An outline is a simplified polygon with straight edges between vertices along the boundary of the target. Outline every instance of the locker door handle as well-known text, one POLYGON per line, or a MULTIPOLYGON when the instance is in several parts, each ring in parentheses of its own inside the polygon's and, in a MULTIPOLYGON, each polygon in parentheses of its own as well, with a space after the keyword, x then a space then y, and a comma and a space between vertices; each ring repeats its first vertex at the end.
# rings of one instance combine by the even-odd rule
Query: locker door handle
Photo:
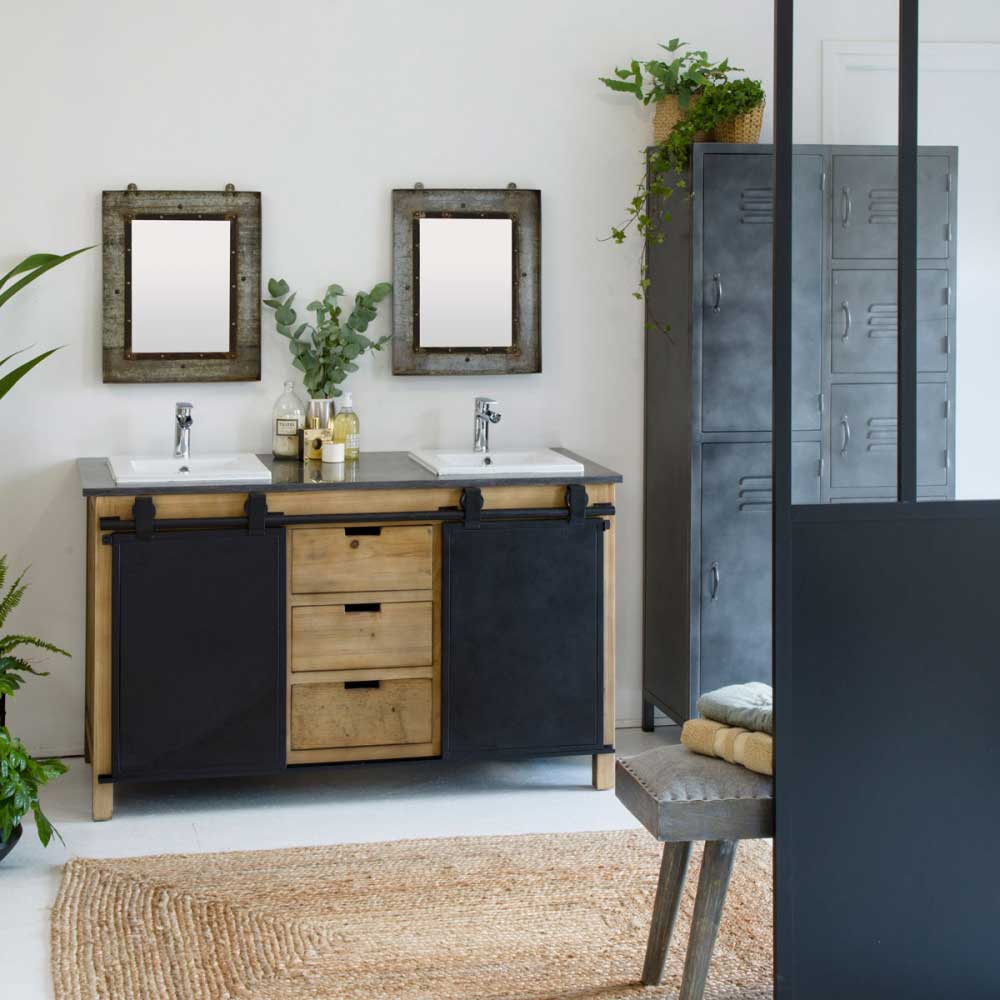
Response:
POLYGON ((711 580, 710 587, 710 597, 712 601, 716 601, 718 597, 720 581, 720 576, 719 565, 717 561, 713 561, 710 567, 711 580))
POLYGON ((713 274, 713 281, 715 292, 715 298, 713 308, 713 312, 718 313, 721 311, 721 307, 723 294, 723 288, 721 274, 717 272, 713 274))
POLYGON ((848 417, 846 415, 841 418, 842 442, 840 453, 842 457, 846 457, 851 440, 851 430, 848 417))
POLYGON ((842 341, 846 343, 848 341, 852 324, 852 316, 849 301, 845 300, 841 303, 841 307, 844 318, 844 327, 842 335, 842 341))
POLYGON ((846 186, 842 188, 842 225, 846 230, 849 226, 853 208, 851 193, 850 188, 846 186))

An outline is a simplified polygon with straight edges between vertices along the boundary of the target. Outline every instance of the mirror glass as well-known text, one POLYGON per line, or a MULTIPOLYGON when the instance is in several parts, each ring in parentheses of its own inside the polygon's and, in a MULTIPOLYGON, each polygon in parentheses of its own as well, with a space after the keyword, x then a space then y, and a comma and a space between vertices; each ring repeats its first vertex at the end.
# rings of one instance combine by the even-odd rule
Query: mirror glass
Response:
POLYGON ((233 278, 232 219, 159 219, 133 219, 130 224, 130 354, 183 355, 226 354, 230 351, 233 330, 231 312, 233 278))
POLYGON ((513 345, 514 255, 514 224, 511 218, 424 218, 419 219, 419 262, 416 309, 418 347, 423 348, 509 348, 513 345))

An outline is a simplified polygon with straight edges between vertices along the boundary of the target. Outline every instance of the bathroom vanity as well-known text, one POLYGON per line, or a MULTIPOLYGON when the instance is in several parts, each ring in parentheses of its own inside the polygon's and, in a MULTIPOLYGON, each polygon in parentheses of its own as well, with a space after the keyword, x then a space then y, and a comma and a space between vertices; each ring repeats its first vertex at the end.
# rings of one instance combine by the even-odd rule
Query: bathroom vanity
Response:
POLYGON ((371 453, 343 467, 260 458, 273 474, 271 484, 118 485, 103 458, 80 459, 79 468, 87 509, 87 620, 86 751, 93 768, 93 817, 110 819, 116 783, 260 774, 300 765, 417 758, 473 759, 575 754, 592 756, 594 788, 611 788, 614 774, 614 496, 619 474, 584 460, 580 477, 437 477, 402 453, 371 453))

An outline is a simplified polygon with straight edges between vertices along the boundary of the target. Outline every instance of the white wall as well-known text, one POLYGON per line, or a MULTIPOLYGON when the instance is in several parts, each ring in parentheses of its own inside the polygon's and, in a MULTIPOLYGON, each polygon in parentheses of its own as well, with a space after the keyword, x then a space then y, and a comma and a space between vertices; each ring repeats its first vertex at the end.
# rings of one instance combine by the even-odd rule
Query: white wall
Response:
MULTIPOLYGON (((417 181, 442 186, 501 186, 511 181, 543 190, 543 374, 502 378, 393 378, 386 354, 367 360, 351 382, 362 421, 364 449, 465 444, 473 395, 490 392, 504 407, 496 444, 564 444, 623 472, 618 527, 618 715, 624 721, 638 718, 641 642, 642 316, 631 295, 638 249, 597 242, 620 214, 641 169, 640 151, 651 138, 650 113, 595 80, 633 55, 653 57, 656 41, 678 34, 734 60, 771 87, 771 0, 541 0, 509 0, 504 4, 439 0, 298 0, 280 5, 256 0, 104 0, 100 4, 49 0, 43 4, 6 5, 0 24, 0 85, 5 94, 0 269, 32 250, 62 250, 100 240, 100 192, 135 182, 142 188, 220 188, 227 182, 263 192, 263 269, 310 295, 335 279, 350 290, 391 278, 390 190, 417 181)), ((96 251, 47 276, 0 311, 0 355, 28 343, 68 345, 0 403, 0 546, 15 567, 30 564, 33 588, 11 624, 71 649, 73 661, 50 660, 54 676, 30 685, 11 707, 11 722, 37 750, 70 753, 82 749, 84 638, 84 521, 74 462, 77 456, 168 449, 174 399, 189 397, 196 407, 195 448, 267 450, 270 407, 290 369, 284 347, 265 322, 261 384, 130 387, 101 384, 101 261, 96 251)), ((819 107, 820 40, 833 37, 894 38, 894 13, 874 20, 871 3, 832 4, 800 3, 799 118, 819 107)), ((950 37, 943 5, 938 34, 950 37)))
MULTIPOLYGON (((656 41, 675 35, 704 41, 770 80, 770 6, 765 0, 740 5, 755 29, 733 21, 730 2, 515 0, 505 3, 300 0, 280 5, 253 0, 86 3, 52 0, 44 4, 6 5, 0 31, 0 88, 5 94, 0 268, 32 250, 62 250, 100 240, 100 192, 135 182, 141 188, 220 188, 227 182, 263 192, 263 274, 284 276, 308 298, 334 279, 350 290, 391 278, 390 190, 417 181, 442 186, 502 186, 511 181, 543 190, 543 374, 495 378, 394 378, 386 354, 367 360, 352 381, 366 450, 467 443, 473 395, 486 392, 500 399, 505 419, 494 431, 496 444, 563 444, 621 471, 618 561, 619 716, 635 720, 640 706, 642 317, 632 292, 638 249, 597 242, 620 214, 641 169, 640 151, 650 138, 649 112, 606 90, 595 78, 635 54, 653 57, 656 41)), ((84 654, 84 513, 74 463, 77 456, 164 451, 171 443, 172 403, 183 396, 195 403, 195 448, 267 450, 270 408, 290 370, 283 345, 265 322, 262 382, 242 385, 106 386, 100 381, 101 257, 95 252, 42 279, 0 311, 0 349, 31 343, 68 345, 4 400, 0 417, 0 546, 15 567, 31 564, 32 590, 11 624, 41 634, 73 651, 73 661, 49 660, 53 677, 31 684, 10 708, 13 726, 38 750, 69 753, 81 750, 84 654)))

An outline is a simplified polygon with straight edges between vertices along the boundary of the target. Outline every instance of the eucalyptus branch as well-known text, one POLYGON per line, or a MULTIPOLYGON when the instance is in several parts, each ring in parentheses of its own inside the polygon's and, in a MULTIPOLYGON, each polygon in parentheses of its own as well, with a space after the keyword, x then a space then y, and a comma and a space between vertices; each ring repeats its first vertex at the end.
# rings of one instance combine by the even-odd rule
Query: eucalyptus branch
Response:
POLYGON ((350 313, 342 325, 343 308, 338 302, 346 293, 339 284, 329 284, 322 300, 312 300, 305 309, 316 314, 315 323, 298 322, 298 315, 293 305, 296 295, 285 280, 271 278, 268 283, 269 297, 263 303, 274 310, 277 332, 288 339, 294 367, 303 373, 303 382, 312 399, 338 397, 343 393, 339 386, 349 375, 359 369, 355 361, 369 351, 380 351, 383 345, 391 339, 391 334, 373 340, 365 335, 369 325, 377 316, 377 305, 391 294, 392 286, 388 283, 378 283, 368 292, 357 293, 350 313))

